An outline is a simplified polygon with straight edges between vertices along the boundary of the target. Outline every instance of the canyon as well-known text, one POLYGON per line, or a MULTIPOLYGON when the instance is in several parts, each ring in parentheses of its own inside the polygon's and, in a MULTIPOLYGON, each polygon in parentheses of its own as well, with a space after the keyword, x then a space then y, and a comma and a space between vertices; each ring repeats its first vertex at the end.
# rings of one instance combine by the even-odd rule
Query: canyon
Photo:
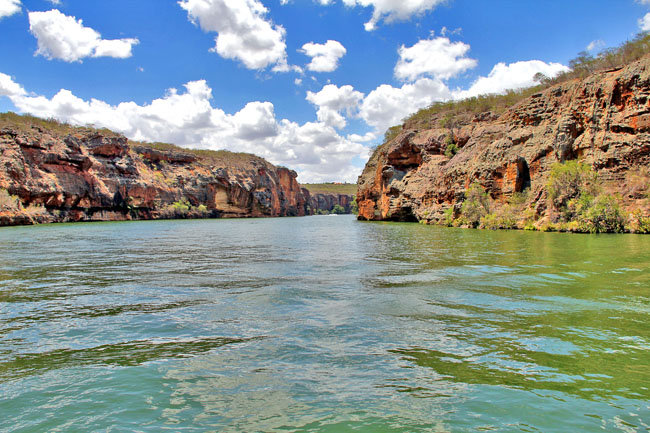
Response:
POLYGON ((98 221, 120 221, 133 219, 267 217, 304 216, 314 214, 317 210, 330 211, 337 203, 349 211, 353 197, 337 194, 318 194, 313 196, 297 182, 297 172, 284 167, 278 167, 259 157, 250 154, 221 151, 190 150, 167 144, 130 142, 126 137, 106 130, 70 126, 62 123, 6 113, 0 124, 0 190, 5 190, 4 206, 0 206, 0 226, 54 222, 98 221))

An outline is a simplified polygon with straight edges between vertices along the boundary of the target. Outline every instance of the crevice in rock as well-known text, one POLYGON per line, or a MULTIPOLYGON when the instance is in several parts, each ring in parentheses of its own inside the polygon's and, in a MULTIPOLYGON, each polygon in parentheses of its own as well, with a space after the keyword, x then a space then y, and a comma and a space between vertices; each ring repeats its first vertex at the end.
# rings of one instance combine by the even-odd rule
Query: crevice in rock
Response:
POLYGON ((515 192, 522 192, 527 189, 531 187, 531 179, 529 167, 527 161, 522 157, 518 157, 516 164, 517 164, 517 174, 515 184, 515 192))

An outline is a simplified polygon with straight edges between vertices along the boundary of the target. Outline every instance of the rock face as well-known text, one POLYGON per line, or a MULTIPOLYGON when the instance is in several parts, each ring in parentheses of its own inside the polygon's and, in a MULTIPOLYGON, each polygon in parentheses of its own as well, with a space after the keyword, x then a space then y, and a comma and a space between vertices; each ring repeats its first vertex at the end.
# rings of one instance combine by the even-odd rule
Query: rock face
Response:
POLYGON ((595 74, 583 80, 574 80, 552 87, 521 102, 499 115, 489 113, 457 115, 452 126, 442 121, 444 113, 427 120, 427 127, 416 121, 407 122, 398 136, 378 148, 370 159, 358 181, 359 219, 438 222, 442 220, 444 211, 463 202, 465 190, 476 181, 498 202, 504 202, 514 193, 530 188, 529 203, 539 215, 544 215, 547 191, 545 187, 551 167, 555 162, 576 159, 592 166, 602 180, 614 185, 622 183, 630 169, 649 166, 650 157, 650 58, 646 57, 624 68, 595 74), (452 158, 443 153, 451 141, 460 149, 452 158))
POLYGON ((311 198, 309 192, 298 184, 296 172, 283 167, 276 167, 263 159, 252 155, 223 152, 210 153, 186 152, 172 146, 171 150, 161 150, 141 145, 131 145, 125 137, 107 132, 73 127, 65 133, 58 133, 42 127, 10 124, 0 128, 0 188, 19 198, 23 208, 38 209, 37 218, 30 218, 23 212, 11 212, 0 209, 0 225, 21 224, 33 222, 48 222, 144 219, 166 218, 178 216, 247 217, 305 216, 311 213, 311 198))
POLYGON ((352 203, 354 200, 354 196, 344 194, 322 193, 312 193, 310 199, 311 207, 313 211, 320 210, 330 212, 338 205, 345 210, 345 213, 352 213, 352 203))

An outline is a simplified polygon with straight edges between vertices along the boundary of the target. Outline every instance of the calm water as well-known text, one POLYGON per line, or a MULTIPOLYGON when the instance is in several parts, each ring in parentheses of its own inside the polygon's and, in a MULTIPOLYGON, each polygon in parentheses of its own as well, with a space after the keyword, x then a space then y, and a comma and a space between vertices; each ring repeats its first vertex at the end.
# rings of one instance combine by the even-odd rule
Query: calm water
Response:
POLYGON ((0 432, 159 432, 482 432, 647 432, 650 424, 650 236, 618 235, 584 235, 475 231, 404 224, 360 223, 349 217, 311 217, 288 219, 175 221, 57 225, 0 229, 0 432))

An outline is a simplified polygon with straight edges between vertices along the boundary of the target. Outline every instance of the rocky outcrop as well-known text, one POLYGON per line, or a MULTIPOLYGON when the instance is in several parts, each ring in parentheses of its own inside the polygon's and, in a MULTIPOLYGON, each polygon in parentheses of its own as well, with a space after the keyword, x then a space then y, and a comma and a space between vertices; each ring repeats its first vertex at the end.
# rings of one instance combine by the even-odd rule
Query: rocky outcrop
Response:
POLYGON ((348 214, 352 213, 352 203, 354 200, 354 196, 346 194, 324 193, 312 193, 310 199, 310 204, 311 208, 314 212, 318 211, 331 212, 334 210, 335 206, 339 206, 348 214))
POLYGON ((263 217, 300 216, 310 214, 311 198, 309 192, 298 185, 296 172, 283 167, 277 167, 254 155, 225 152, 191 152, 172 146, 151 146, 129 143, 125 137, 108 132, 82 128, 71 128, 63 133, 38 126, 19 123, 14 125, 5 123, 0 130, 0 189, 18 198, 20 210, 0 209, 0 225, 46 222, 147 219, 184 216, 241 217, 263 217))
POLYGON ((569 81, 547 89, 524 100, 502 113, 458 114, 450 123, 443 112, 426 120, 426 126, 419 120, 408 121, 398 136, 378 148, 370 159, 358 181, 359 219, 440 222, 449 208, 457 209, 470 185, 477 181, 496 202, 505 202, 516 192, 528 190, 528 206, 534 209, 538 217, 543 217, 546 211, 546 186, 551 166, 555 163, 576 159, 589 165, 616 191, 620 191, 630 170, 648 166, 650 159, 650 58, 646 57, 623 68, 597 73, 585 79, 569 81), (456 155, 444 156, 450 142, 458 149, 456 155))

